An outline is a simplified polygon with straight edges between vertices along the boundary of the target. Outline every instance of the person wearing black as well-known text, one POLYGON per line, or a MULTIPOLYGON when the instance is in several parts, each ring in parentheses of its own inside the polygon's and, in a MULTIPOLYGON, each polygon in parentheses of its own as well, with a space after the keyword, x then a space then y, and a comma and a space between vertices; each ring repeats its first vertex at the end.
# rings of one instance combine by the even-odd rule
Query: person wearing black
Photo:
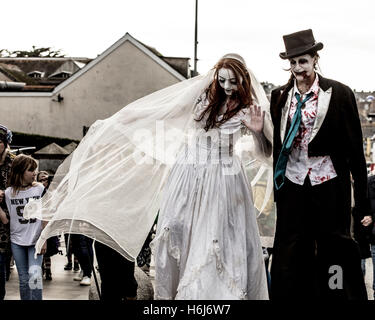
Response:
POLYGON ((361 269, 361 263, 358 245, 352 238, 350 232, 351 210, 351 190, 350 173, 354 181, 354 196, 357 217, 364 226, 371 224, 367 191, 367 175, 361 127, 354 95, 350 88, 336 81, 325 78, 315 71, 319 56, 317 52, 323 48, 323 43, 315 41, 312 30, 309 29, 283 36, 286 51, 279 54, 281 58, 290 60, 291 77, 287 84, 274 90, 271 95, 271 114, 274 126, 273 146, 274 176, 274 193, 277 209, 277 219, 271 271, 271 299, 345 299, 366 300, 367 296, 361 269))
MULTIPOLYGON (((9 146, 12 140, 12 132, 6 127, 0 124, 0 208, 7 216, 9 218, 8 210, 5 202, 4 195, 5 190, 7 187, 7 183, 10 174, 12 161, 14 160, 15 156, 10 153, 9 146)), ((10 259, 12 255, 10 247, 10 236, 9 223, 3 222, 3 219, 0 219, 0 300, 4 299, 6 293, 5 286, 6 280, 10 279, 9 278, 10 272, 10 259)))
POLYGON ((77 259, 81 268, 81 272, 72 279, 76 281, 80 281, 80 286, 88 286, 91 284, 91 280, 93 261, 93 250, 92 246, 93 244, 93 240, 85 235, 79 234, 70 234, 69 239, 72 243, 72 252, 77 259))
POLYGON ((101 281, 101 300, 110 301, 136 300, 138 285, 134 275, 135 262, 130 261, 125 258, 115 250, 97 241, 94 244, 96 257, 98 264, 101 281))
MULTIPOLYGON (((362 266, 363 275, 365 276, 366 270, 366 259, 371 257, 372 261, 373 283, 372 282, 373 296, 375 300, 375 224, 370 225, 367 227, 365 227, 356 220, 354 220, 354 235, 361 248, 362 266)), ((368 192, 370 203, 371 213, 373 221, 375 221, 375 174, 373 173, 368 176, 368 192)))
MULTIPOLYGON (((45 276, 45 280, 49 280, 48 281, 52 280, 51 263, 51 257, 56 254, 59 253, 59 239, 56 235, 52 237, 47 239, 47 250, 45 254, 43 256, 43 261, 42 265, 43 275, 45 276)), ((49 186, 51 180, 47 171, 39 171, 37 175, 37 182, 38 182, 42 183, 45 188, 43 193, 42 196, 45 194, 49 186)))
POLYGON ((70 235, 66 233, 65 232, 64 237, 66 249, 66 256, 68 261, 67 262, 64 266, 64 270, 65 270, 69 271, 73 269, 75 273, 80 271, 79 263, 77 257, 74 255, 73 263, 72 264, 73 250, 72 245, 72 241, 69 241, 70 237, 70 235))

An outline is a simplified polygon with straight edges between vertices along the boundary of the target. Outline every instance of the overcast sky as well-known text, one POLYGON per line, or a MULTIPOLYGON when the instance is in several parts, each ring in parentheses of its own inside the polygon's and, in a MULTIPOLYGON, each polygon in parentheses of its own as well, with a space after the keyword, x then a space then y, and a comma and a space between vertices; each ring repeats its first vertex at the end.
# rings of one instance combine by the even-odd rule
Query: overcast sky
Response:
MULTIPOLYGON (((235 52, 242 55, 259 80, 271 82, 277 85, 285 83, 289 75, 283 68, 287 68, 288 64, 279 58, 279 53, 284 51, 282 35, 305 29, 312 28, 317 41, 323 42, 324 47, 320 54, 320 66, 324 76, 340 81, 357 90, 375 90, 375 0, 340 1, 324 0, 199 0, 198 21, 198 72, 203 73, 210 69, 224 53, 235 52)), ((194 28, 195 0, 93 0, 89 1, 77 0, 49 1, 45 0, 4 1, 1 6, 2 31, 0 33, 0 48, 12 50, 31 49, 32 45, 47 46, 62 50, 66 55, 93 58, 104 51, 127 32, 140 41, 155 48, 165 56, 190 57, 192 68, 194 53, 194 28)))

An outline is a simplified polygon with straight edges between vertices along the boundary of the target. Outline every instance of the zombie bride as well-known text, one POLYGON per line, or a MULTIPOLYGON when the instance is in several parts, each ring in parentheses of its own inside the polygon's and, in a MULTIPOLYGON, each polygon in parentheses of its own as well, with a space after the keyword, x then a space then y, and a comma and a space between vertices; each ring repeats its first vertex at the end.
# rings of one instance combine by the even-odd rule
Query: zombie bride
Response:
POLYGON ((268 102, 263 89, 247 67, 242 57, 236 54, 228 54, 221 58, 208 74, 187 80, 133 102, 108 119, 95 122, 72 156, 61 165, 49 191, 40 203, 31 203, 26 210, 27 216, 43 215, 43 219, 50 220, 37 244, 37 250, 48 237, 64 232, 84 234, 113 248, 130 260, 136 258, 159 210, 157 233, 152 245, 155 261, 155 299, 268 299, 267 281, 251 188, 244 165, 245 158, 250 156, 263 163, 270 163, 272 132, 268 102))

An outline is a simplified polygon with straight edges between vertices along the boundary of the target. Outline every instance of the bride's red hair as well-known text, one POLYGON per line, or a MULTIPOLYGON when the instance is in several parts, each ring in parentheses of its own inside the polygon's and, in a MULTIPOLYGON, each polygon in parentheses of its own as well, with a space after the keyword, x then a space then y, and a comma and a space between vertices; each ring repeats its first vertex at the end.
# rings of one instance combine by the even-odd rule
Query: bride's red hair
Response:
POLYGON ((230 58, 224 58, 219 60, 215 67, 214 79, 208 88, 206 92, 209 103, 205 110, 204 110, 196 121, 201 121, 208 113, 208 115, 204 129, 207 131, 212 128, 216 127, 223 123, 235 115, 240 110, 252 104, 251 91, 251 81, 246 67, 238 60, 230 58), (236 102, 236 107, 226 111, 223 117, 220 121, 217 119, 220 109, 227 97, 223 89, 220 85, 218 79, 218 71, 222 68, 231 69, 235 75, 237 84, 237 89, 230 98, 236 102))

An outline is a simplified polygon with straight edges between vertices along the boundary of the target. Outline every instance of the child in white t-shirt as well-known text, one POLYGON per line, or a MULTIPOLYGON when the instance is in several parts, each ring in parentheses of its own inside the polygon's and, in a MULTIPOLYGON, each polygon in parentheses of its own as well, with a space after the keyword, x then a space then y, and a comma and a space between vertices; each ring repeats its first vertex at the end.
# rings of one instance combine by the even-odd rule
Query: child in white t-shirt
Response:
POLYGON ((46 250, 46 243, 41 252, 35 259, 35 245, 41 233, 43 226, 41 220, 35 219, 26 220, 23 216, 23 209, 30 199, 38 199, 42 196, 44 189, 43 185, 35 181, 37 164, 35 160, 29 156, 20 154, 16 157, 12 164, 10 176, 8 183, 9 187, 5 190, 5 200, 9 211, 11 248, 16 264, 19 277, 20 294, 21 300, 42 300, 42 273, 41 268, 43 256, 46 250))

